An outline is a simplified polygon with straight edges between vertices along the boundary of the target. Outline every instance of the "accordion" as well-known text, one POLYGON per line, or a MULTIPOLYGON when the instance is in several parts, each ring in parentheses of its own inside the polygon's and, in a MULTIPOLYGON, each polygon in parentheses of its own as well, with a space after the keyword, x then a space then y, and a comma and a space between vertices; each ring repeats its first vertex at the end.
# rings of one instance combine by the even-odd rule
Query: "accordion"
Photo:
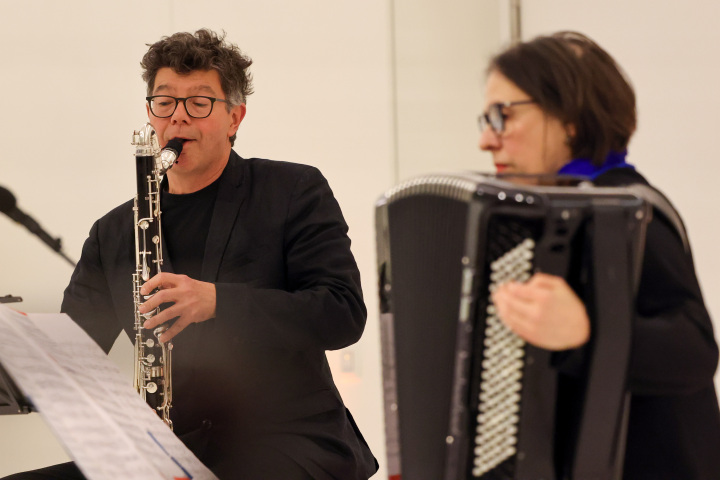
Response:
POLYGON ((629 402, 626 383, 635 295, 638 283, 646 228, 652 213, 649 202, 627 189, 602 187, 561 178, 490 176, 472 172, 418 177, 392 189, 377 202, 376 217, 385 427, 389 479, 415 480, 504 479, 620 479, 629 402), (490 295, 496 286, 509 280, 524 281, 539 271, 563 277, 584 302, 591 321, 592 339, 579 350, 551 352, 532 346, 510 331, 497 316, 490 295))

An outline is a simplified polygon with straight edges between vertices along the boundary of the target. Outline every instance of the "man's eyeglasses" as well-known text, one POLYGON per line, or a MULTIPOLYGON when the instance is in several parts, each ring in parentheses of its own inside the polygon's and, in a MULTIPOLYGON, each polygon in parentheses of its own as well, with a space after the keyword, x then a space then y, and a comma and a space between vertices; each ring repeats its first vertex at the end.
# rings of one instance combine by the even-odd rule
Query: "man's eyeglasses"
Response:
POLYGON ((178 105, 178 103, 182 101, 188 115, 193 118, 207 118, 211 113, 215 102, 229 103, 227 100, 204 96, 194 96, 182 98, 160 95, 146 97, 151 113, 158 118, 167 118, 173 115, 178 105))
POLYGON ((500 102, 492 104, 488 107, 486 113, 482 114, 478 117, 478 122, 480 130, 483 131, 489 125, 496 134, 504 133, 505 126, 505 121, 507 117, 503 110, 509 107, 526 104, 535 103, 535 100, 528 99, 530 100, 525 100, 510 102, 500 102))

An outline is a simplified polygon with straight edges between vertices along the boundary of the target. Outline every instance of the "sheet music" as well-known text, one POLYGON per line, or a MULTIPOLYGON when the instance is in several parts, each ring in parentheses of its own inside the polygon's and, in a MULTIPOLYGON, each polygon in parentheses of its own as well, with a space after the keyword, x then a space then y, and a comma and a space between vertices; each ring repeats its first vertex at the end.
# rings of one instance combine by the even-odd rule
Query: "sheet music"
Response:
POLYGON ((185 446, 140 397, 98 345, 65 314, 23 314, 0 304, 0 361, 58 438, 86 477, 92 479, 172 479, 217 479, 185 446))

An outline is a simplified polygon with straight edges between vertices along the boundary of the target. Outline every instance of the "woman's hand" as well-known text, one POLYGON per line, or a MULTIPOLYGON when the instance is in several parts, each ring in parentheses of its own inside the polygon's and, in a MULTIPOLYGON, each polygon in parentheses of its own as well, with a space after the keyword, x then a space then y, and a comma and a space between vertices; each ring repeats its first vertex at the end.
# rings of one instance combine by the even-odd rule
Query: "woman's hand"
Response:
POLYGON ((590 322, 584 305, 577 295, 561 277, 540 273, 536 273, 527 283, 510 282, 502 285, 491 295, 500 318, 507 327, 530 344, 544 349, 557 351, 580 347, 590 339, 590 322))

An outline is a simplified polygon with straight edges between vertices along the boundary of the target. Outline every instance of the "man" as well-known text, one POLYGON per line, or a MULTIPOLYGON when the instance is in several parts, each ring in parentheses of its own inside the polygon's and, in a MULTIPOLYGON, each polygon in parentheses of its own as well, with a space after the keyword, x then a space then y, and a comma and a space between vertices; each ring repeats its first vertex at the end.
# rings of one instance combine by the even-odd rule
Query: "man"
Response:
MULTIPOLYGON (((144 283, 142 294, 160 290, 139 308, 143 314, 164 303, 167 308, 144 324, 148 330, 175 319, 159 340, 173 342, 173 406, 171 414, 175 432, 219 478, 366 479, 376 471, 378 465, 341 399, 331 377, 324 350, 343 348, 360 339, 366 318, 357 267, 351 253, 346 223, 327 183, 318 170, 309 166, 257 159, 242 159, 231 149, 246 111, 245 99, 251 92, 250 59, 210 30, 200 30, 194 33, 177 33, 152 45, 141 63, 148 94, 147 112, 162 146, 172 138, 184 139, 183 151, 164 179, 161 196, 164 257, 163 272, 144 283)), ((80 261, 65 292, 62 308, 108 352, 121 329, 133 338, 134 312, 131 275, 135 268, 132 202, 125 203, 94 223, 80 261)))

